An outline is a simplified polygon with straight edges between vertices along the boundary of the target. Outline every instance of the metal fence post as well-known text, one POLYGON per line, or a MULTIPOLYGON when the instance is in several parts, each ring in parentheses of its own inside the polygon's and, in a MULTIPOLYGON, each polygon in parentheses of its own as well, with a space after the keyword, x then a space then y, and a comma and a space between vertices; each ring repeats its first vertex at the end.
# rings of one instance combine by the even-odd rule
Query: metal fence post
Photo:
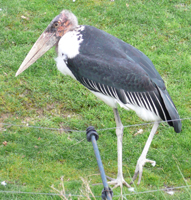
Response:
POLYGON ((98 134, 94 128, 95 127, 89 126, 91 127, 88 127, 86 131, 87 139, 90 142, 92 142, 96 158, 98 165, 102 180, 104 188, 102 192, 102 199, 105 200, 107 198, 109 200, 111 200, 113 195, 113 191, 108 187, 106 176, 104 170, 98 148, 97 144, 96 140, 97 141, 99 137, 98 134))

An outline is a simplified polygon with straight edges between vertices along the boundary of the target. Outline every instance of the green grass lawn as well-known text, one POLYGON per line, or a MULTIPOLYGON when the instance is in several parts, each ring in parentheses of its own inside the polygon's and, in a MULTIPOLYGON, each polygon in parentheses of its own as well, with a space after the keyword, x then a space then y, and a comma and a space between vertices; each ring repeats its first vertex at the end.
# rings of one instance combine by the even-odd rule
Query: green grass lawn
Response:
MULTIPOLYGON (((48 52, 28 69, 19 76, 15 77, 16 72, 31 47, 53 18, 63 9, 71 10, 78 18, 79 24, 91 25, 103 30, 131 44, 146 54, 152 61, 164 80, 168 90, 179 112, 181 118, 191 118, 191 23, 191 2, 170 0, 159 1, 155 0, 151 1, 116 0, 112 2, 108 0, 68 0, 64 1, 58 0, 34 0, 30 1, 22 0, 0 0, 0 48, 0 182, 6 181, 6 186, 0 185, 0 199, 60 199, 60 196, 50 196, 41 194, 27 194, 5 193, 1 191, 16 191, 38 193, 56 193, 51 189, 51 185, 61 190, 60 177, 64 176, 66 194, 80 195, 84 189, 81 177, 87 179, 94 195, 100 196, 104 185, 95 185, 101 181, 92 145, 86 141, 85 129, 90 125, 94 126, 98 130, 99 136, 98 145, 104 166, 106 174, 112 177, 116 177, 117 169, 117 151, 115 129, 103 130, 108 128, 115 127, 115 123, 112 109, 96 98, 89 91, 69 77, 64 76, 57 71, 54 59, 56 55, 53 49, 48 52), (34 127, 45 127, 69 130, 68 131, 44 129, 34 127)), ((156 161, 156 166, 145 165, 141 184, 137 186, 135 181, 135 190, 139 192, 162 189, 168 187, 174 187, 191 185, 191 119, 182 120, 182 132, 178 134, 165 123, 161 124, 153 141, 147 157, 156 161)), ((147 125, 128 127, 124 129, 123 150, 123 171, 126 181, 130 182, 135 170, 135 166, 150 132, 152 125, 147 125), (133 136, 142 127, 144 134, 133 136)), ((191 199, 191 187, 176 189, 172 196, 162 191, 153 192, 127 196, 127 199, 191 199)), ((119 108, 120 115, 124 126, 145 123, 133 113, 119 108)), ((114 195, 120 195, 120 188, 114 189, 114 195)), ((124 186, 123 194, 132 194, 124 186)))

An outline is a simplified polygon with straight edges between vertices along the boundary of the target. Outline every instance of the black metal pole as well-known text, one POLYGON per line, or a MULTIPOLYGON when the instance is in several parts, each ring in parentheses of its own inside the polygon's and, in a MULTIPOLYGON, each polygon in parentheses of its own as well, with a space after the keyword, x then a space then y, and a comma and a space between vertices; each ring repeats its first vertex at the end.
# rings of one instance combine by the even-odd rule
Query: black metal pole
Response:
POLYGON ((112 190, 108 187, 106 176, 104 170, 99 152, 99 151, 96 140, 98 140, 99 137, 95 129, 93 128, 95 127, 88 127, 86 131, 87 136, 87 140, 92 142, 96 158, 98 165, 102 180, 104 187, 103 191, 102 192, 102 199, 106 199, 111 200, 112 198, 112 194, 113 194, 112 190))

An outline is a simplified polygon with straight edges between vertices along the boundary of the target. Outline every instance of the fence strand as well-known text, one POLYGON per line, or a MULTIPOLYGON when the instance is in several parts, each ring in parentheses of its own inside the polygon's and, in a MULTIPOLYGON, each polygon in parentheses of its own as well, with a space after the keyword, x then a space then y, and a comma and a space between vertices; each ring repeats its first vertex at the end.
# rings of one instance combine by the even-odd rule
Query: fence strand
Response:
MULTIPOLYGON (((163 188, 155 190, 149 190, 138 192, 132 192, 127 194, 123 194, 123 196, 139 195, 140 194, 152 193, 164 191, 173 191, 179 189, 190 188, 191 186, 191 185, 186 185, 188 186, 180 186, 168 188, 163 188)), ((53 193, 44 193, 30 192, 14 191, 8 191, 0 190, 0 193, 5 193, 16 194, 20 194, 37 195, 41 195, 54 196, 58 196, 61 194, 53 193)), ((65 196, 70 197, 85 197, 84 195, 78 194, 65 194, 65 196)), ((113 195, 113 197, 119 197, 122 195, 113 195)), ((97 197, 101 197, 99 196, 94 196, 97 197)))
MULTIPOLYGON (((31 128, 40 129, 56 131, 73 132, 84 133, 87 131, 85 130, 75 130, 59 128, 57 128, 43 127, 39 126, 23 125, 7 123, 0 123, 1 125, 8 126, 9 129, 11 126, 20 127, 31 128)), ((140 126, 145 126, 150 124, 154 124, 154 122, 146 122, 148 123, 136 124, 122 126, 125 128, 140 126)), ((177 121, 182 120, 180 121, 187 120, 191 120, 191 117, 188 117, 186 118, 177 119, 173 120, 159 121, 159 123, 163 123, 168 122, 177 121)), ((116 127, 110 127, 112 128, 97 129, 95 130, 99 132, 100 131, 104 131, 109 130, 116 129, 116 127)))

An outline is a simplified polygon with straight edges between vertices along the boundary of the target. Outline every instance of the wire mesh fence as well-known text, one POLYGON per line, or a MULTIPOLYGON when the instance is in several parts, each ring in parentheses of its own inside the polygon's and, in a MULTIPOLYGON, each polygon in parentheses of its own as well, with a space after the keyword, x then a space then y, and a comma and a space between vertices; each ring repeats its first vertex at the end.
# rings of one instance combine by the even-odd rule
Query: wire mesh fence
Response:
MULTIPOLYGON (((133 196, 138 195, 150 193, 162 192, 166 192, 170 194, 171 195, 173 195, 173 192, 171 191, 175 191, 179 189, 191 189, 191 185, 186 185, 188 186, 180 186, 169 188, 162 188, 155 190, 149 190, 138 192, 135 191, 130 193, 124 194, 123 193, 123 197, 133 196)), ((37 195, 52 196, 58 196, 61 194, 57 193, 46 193, 30 192, 14 191, 8 191, 0 190, 0 193, 15 194, 31 195, 35 195, 39 196, 37 195)), ((65 194, 66 197, 85 197, 83 198, 87 197, 85 195, 77 194, 65 194)), ((113 198, 117 197, 121 197, 121 195, 113 195, 113 198)), ((101 196, 93 196, 97 198, 101 198, 101 196)), ((92 196, 89 197, 92 198, 94 197, 92 196)))
MULTIPOLYGON (((0 123, 1 125, 8 126, 9 129, 11 126, 20 127, 40 129, 56 131, 71 132, 75 132, 84 133, 87 131, 85 130, 73 130, 61 128, 55 128, 45 127, 37 126, 27 125, 29 124, 25 125, 20 124, 4 123, 0 123)), ((130 125, 125 125, 122 127, 126 128, 139 126, 143 126, 151 124, 154 124, 154 122, 149 122, 147 123, 136 124, 130 125)), ((176 120, 171 120, 161 121, 158 123, 163 123, 168 122, 181 120, 182 121, 187 120, 191 120, 191 117, 187 117, 185 118, 178 119, 176 120)), ((117 128, 115 127, 109 127, 111 128, 97 129, 98 132, 103 131, 112 130, 117 128)))
MULTIPOLYGON (((152 190, 148 190, 142 191, 136 190, 132 192, 115 195, 115 193, 114 192, 113 199, 121 197, 125 199, 129 199, 130 196, 133 196, 147 194, 153 194, 157 192, 165 192, 169 194, 169 195, 173 195, 175 191, 180 190, 185 190, 185 191, 188 195, 188 199, 191 198, 191 193, 190 188, 191 190, 191 185, 182 185, 174 187, 170 187, 160 188, 152 190)), ((85 130, 72 130, 60 128, 53 128, 36 126, 26 125, 21 125, 10 123, 0 123, 1 125, 4 129, 8 129, 14 126, 17 127, 22 128, 37 129, 55 131, 70 132, 74 132, 78 133, 83 134, 83 138, 85 136, 85 130)), ((36 195, 38 199, 38 195, 49 196, 60 196, 60 194, 58 193, 50 193, 32 192, 16 191, 12 191, 7 189, 5 190, 0 190, 0 193, 7 194, 13 194, 18 195, 16 194, 25 195, 36 195)), ((69 194, 69 193, 64 195, 66 199, 69 198, 73 199, 77 198, 78 199, 82 198, 82 199, 87 197, 81 194, 69 194)), ((125 125, 124 128, 144 126, 151 124, 153 124, 153 122, 149 122, 149 123, 136 124, 132 125, 125 125)), ((116 127, 109 127, 111 128, 97 129, 97 132, 112 130, 116 129, 116 127)), ((77 145, 85 140, 87 138, 82 139, 71 146, 77 145)), ((186 117, 188 118, 183 118, 180 120, 187 120, 191 121, 191 117, 186 117)), ((89 197, 98 199, 102 197, 100 196, 94 196, 94 197, 90 195, 89 197)), ((162 124, 165 121, 161 121, 162 124)), ((179 172, 181 173, 180 169, 179 172)))

